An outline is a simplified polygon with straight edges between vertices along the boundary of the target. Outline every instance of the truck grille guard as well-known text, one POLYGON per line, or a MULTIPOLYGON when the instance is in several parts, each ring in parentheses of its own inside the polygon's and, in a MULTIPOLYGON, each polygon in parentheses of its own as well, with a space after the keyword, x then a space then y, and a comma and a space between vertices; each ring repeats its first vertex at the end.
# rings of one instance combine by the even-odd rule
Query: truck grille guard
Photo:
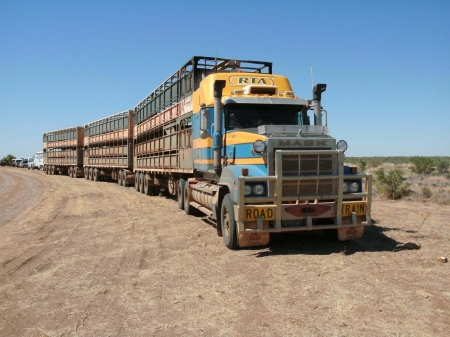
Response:
POLYGON ((239 197, 235 209, 239 232, 272 232, 313 230, 371 225, 372 175, 363 173, 349 175, 344 175, 343 162, 343 152, 336 150, 275 150, 275 167, 273 176, 259 177, 239 177, 239 197), (283 206, 294 206, 303 203, 307 203, 312 200, 315 202, 310 206, 316 206, 321 204, 330 203, 334 204, 335 213, 333 217, 333 223, 312 225, 313 216, 305 215, 305 226, 289 228, 282 227, 283 213, 283 206), (256 217, 256 228, 249 229, 244 227, 244 216, 245 206, 275 206, 275 217, 274 224, 271 228, 263 227, 263 218, 256 217), (356 213, 350 212, 350 222, 343 225, 342 216, 342 206, 344 201, 353 201, 364 202, 366 206, 365 221, 358 222, 356 213), (268 186, 268 195, 263 197, 252 196, 244 197, 244 187, 247 182, 262 182, 266 181, 268 186), (364 182, 362 186, 362 192, 356 193, 343 193, 343 186, 344 178, 361 178, 364 182))

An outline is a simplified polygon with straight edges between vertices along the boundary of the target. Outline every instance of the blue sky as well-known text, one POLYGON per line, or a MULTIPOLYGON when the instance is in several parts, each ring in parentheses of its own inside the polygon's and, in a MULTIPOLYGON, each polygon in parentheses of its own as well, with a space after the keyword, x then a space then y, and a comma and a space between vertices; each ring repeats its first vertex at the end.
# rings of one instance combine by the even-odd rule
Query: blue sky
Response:
POLYGON ((0 158, 12 153, 15 157, 29 157, 42 148, 42 136, 44 132, 85 124, 125 110, 131 109, 194 55, 269 61, 273 62, 273 72, 288 77, 296 94, 302 98, 311 98, 311 66, 313 66, 315 83, 328 83, 321 103, 328 112, 328 123, 332 136, 349 142, 348 156, 450 156, 450 58, 450 0, 408 1, 291 1, 237 0, 195 1, 105 1, 1 0, 0 5, 0 158))

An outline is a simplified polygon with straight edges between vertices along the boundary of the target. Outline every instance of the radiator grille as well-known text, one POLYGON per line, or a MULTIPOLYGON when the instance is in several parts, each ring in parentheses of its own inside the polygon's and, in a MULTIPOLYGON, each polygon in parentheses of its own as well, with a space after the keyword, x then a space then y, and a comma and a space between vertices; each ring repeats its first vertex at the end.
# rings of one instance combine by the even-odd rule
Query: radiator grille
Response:
MULTIPOLYGON (((287 154, 282 156, 282 174, 284 178, 299 176, 313 176, 334 175, 338 175, 337 164, 336 166, 337 160, 336 156, 328 154, 299 154, 297 155, 287 154)), ((315 195, 332 194, 336 192, 336 183, 333 183, 333 179, 322 179, 313 178, 301 180, 296 179, 290 180, 283 180, 282 189, 282 196, 288 196, 315 195)))

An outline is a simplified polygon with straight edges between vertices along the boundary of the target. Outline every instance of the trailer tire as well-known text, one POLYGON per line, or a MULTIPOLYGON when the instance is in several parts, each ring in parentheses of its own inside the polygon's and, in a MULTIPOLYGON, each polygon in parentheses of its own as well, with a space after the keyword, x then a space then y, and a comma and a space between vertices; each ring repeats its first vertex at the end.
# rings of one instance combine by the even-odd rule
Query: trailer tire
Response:
POLYGON ((145 174, 144 177, 144 194, 147 195, 151 196, 153 193, 153 186, 151 186, 149 185, 150 177, 148 174, 145 174))
POLYGON ((117 182, 119 186, 122 186, 122 172, 120 169, 117 173, 117 182))
POLYGON ((90 168, 89 171, 89 180, 93 180, 93 168, 90 168))
POLYGON ((89 178, 89 169, 90 168, 86 167, 84 169, 84 176, 87 181, 89 178))
POLYGON ((96 169, 98 168, 94 169, 93 174, 93 179, 96 183, 97 182, 99 181, 99 177, 100 175, 98 169, 96 169))
POLYGON ((144 193, 144 175, 142 172, 139 176, 139 192, 144 193))
POLYGON ((57 167, 53 166, 51 168, 51 175, 55 175, 56 173, 56 168, 57 167))
POLYGON ((122 185, 123 187, 127 187, 130 185, 127 182, 127 173, 126 171, 122 171, 122 185))
POLYGON ((237 231, 234 210, 234 204, 231 198, 230 194, 226 194, 222 200, 221 209, 221 221, 223 240, 224 243, 227 248, 234 250, 238 248, 237 237, 237 231))
POLYGON ((135 172, 135 190, 138 191, 139 191, 139 180, 140 174, 139 172, 135 172))
POLYGON ((189 203, 189 185, 185 185, 184 190, 184 194, 183 192, 184 197, 183 198, 184 210, 187 215, 193 215, 195 211, 195 210, 189 203))
POLYGON ((184 208, 184 197, 186 181, 182 178, 180 178, 178 182, 177 197, 178 205, 180 210, 183 210, 184 208))

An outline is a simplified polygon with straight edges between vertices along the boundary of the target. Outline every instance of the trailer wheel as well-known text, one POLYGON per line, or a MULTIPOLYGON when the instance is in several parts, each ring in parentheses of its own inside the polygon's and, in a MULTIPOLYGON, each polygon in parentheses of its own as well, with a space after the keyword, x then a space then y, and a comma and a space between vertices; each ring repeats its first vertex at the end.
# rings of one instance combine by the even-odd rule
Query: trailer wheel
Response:
POLYGON ((99 181, 99 172, 97 168, 95 170, 94 168, 93 175, 93 180, 97 182, 99 181))
POLYGON ((184 199, 185 187, 186 181, 182 178, 180 178, 178 182, 177 197, 178 205, 180 210, 183 210, 184 208, 184 199))
POLYGON ((154 187, 149 185, 150 177, 148 174, 145 174, 144 177, 144 194, 147 195, 151 196, 153 193, 154 187))
POLYGON ((122 186, 122 171, 119 170, 117 173, 117 182, 119 186, 122 186))
POLYGON ((139 191, 139 181, 140 173, 136 172, 135 173, 135 190, 138 191, 139 191))
POLYGON ((184 210, 187 215, 191 215, 194 214, 194 209, 189 203, 189 184, 187 187, 185 184, 183 196, 184 194, 183 200, 184 206, 184 210))
POLYGON ((72 167, 69 167, 68 170, 68 175, 71 179, 72 177, 72 167))
POLYGON ((234 204, 231 198, 230 194, 226 194, 222 202, 221 209, 221 222, 223 238, 223 241, 226 247, 233 250, 238 248, 237 239, 237 231, 234 210, 234 204))
POLYGON ((51 169, 51 175, 55 175, 56 171, 56 170, 55 166, 52 166, 51 169))
POLYGON ((122 185, 123 187, 127 187, 130 185, 127 182, 127 173, 126 171, 122 171, 122 185))
POLYGON ((144 193, 144 175, 142 172, 139 176, 139 192, 144 193))
POLYGON ((93 180, 93 168, 90 168, 89 171, 89 180, 93 180))

